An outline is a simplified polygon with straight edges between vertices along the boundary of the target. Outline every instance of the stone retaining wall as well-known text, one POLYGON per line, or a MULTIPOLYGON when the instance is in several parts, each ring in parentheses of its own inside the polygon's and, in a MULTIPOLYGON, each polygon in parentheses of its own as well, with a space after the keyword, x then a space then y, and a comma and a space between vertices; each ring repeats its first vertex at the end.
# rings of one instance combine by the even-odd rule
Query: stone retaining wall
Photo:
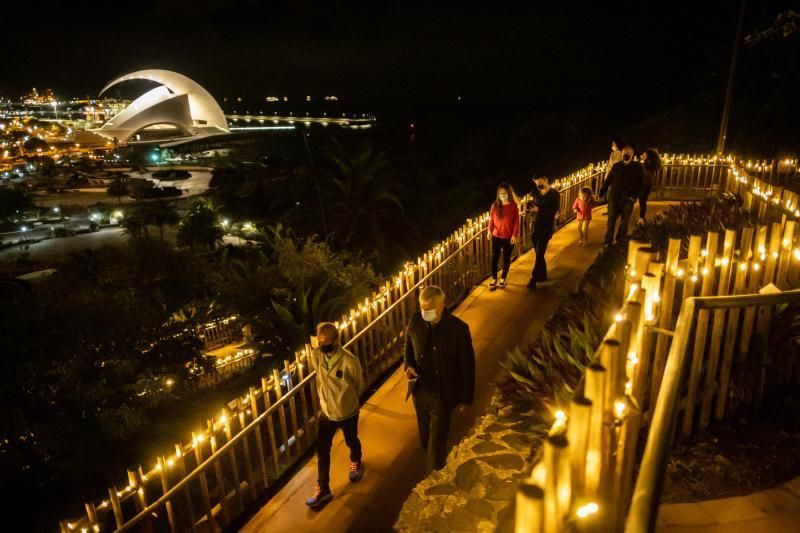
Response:
POLYGON ((492 400, 489 412, 478 420, 467 437, 451 450, 445 468, 433 472, 416 486, 404 505, 395 526, 396 530, 404 532, 437 531, 494 531, 511 509, 509 505, 514 501, 519 479, 528 473, 534 451, 538 449, 548 429, 538 413, 515 406, 501 405, 497 393, 492 400))

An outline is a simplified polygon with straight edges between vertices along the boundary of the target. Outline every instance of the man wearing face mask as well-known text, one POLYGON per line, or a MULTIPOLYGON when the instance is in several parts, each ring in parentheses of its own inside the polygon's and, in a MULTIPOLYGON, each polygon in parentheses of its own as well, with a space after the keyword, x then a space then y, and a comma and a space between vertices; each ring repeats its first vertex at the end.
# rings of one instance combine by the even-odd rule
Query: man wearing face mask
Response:
POLYGON ((342 429, 345 441, 350 450, 350 465, 349 478, 352 483, 361 479, 363 472, 361 443, 358 437, 359 398, 365 387, 365 383, 360 362, 358 358, 339 344, 339 331, 335 324, 324 322, 317 325, 317 337, 318 347, 312 351, 310 358, 313 367, 316 371, 316 383, 321 414, 319 424, 317 451, 318 461, 318 484, 311 498, 305 501, 310 508, 319 508, 332 499, 329 481, 330 457, 333 436, 338 429, 342 429))
POLYGON ((633 206, 642 189, 644 178, 644 171, 642 164, 633 160, 634 152, 632 146, 626 146, 623 150, 623 157, 621 161, 614 164, 600 190, 600 197, 608 197, 608 208, 607 229, 604 241, 604 246, 609 246, 613 243, 615 225, 619 218, 620 224, 615 240, 619 241, 627 238, 629 220, 632 212, 633 206))
POLYGON ((405 345, 404 369, 408 380, 416 380, 413 389, 413 398, 422 446, 426 453, 426 464, 428 472, 444 467, 448 449, 447 442, 452 412, 458 404, 470 405, 474 400, 475 357, 468 325, 445 309, 445 294, 439 287, 429 286, 422 290, 419 297, 420 311, 413 315, 407 327, 405 345))
POLYGON ((534 188, 532 192, 533 200, 529 202, 527 208, 529 212, 535 213, 532 236, 532 242, 535 253, 535 261, 531 277, 527 286, 530 290, 535 291, 538 283, 547 281, 547 267, 545 256, 549 242, 554 232, 555 219, 560 206, 560 193, 551 187, 548 179, 544 177, 534 178, 534 188))

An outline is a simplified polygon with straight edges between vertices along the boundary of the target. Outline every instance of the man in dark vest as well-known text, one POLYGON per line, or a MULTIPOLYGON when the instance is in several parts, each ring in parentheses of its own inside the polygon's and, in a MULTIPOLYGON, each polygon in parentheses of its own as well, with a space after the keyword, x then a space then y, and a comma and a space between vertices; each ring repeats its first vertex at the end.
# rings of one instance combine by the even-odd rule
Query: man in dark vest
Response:
POLYGON ((445 309, 445 294, 439 287, 429 286, 422 290, 419 297, 420 311, 413 315, 407 327, 406 338, 404 368, 407 378, 413 381, 413 397, 422 445, 427 454, 427 468, 429 472, 444 467, 448 449, 447 442, 452 412, 458 404, 469 405, 473 402, 475 382, 475 356, 468 325, 445 309))
POLYGON ((535 213, 532 235, 532 242, 535 253, 535 261, 531 277, 527 286, 530 290, 535 291, 538 283, 547 281, 548 277, 545 256, 549 242, 554 233, 555 219, 558 213, 560 205, 560 194, 551 186, 548 178, 540 177, 534 179, 534 188, 532 192, 533 199, 529 203, 527 207, 528 211, 535 213))

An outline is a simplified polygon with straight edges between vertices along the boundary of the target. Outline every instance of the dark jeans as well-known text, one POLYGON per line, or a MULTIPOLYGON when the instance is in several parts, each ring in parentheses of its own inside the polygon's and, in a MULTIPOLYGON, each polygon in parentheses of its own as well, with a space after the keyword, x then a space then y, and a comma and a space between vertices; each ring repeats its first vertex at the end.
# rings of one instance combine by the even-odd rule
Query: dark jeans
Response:
POLYGON ((548 244, 553 235, 553 231, 546 229, 542 230, 535 228, 532 234, 532 242, 535 253, 535 261, 532 273, 532 281, 537 282, 542 282, 547 281, 547 267, 545 255, 548 244))
POLYGON ((452 413, 452 407, 448 407, 442 402, 437 393, 423 389, 414 393, 413 398, 422 446, 426 453, 427 472, 444 467, 448 450, 447 441, 452 413))
POLYGON ((329 489, 329 485, 330 455, 333 437, 337 429, 341 428, 344 435, 345 442, 350 449, 350 460, 354 462, 361 461, 362 455, 361 444, 357 434, 359 413, 342 421, 331 421, 323 416, 320 420, 319 426, 317 450, 318 460, 318 483, 322 489, 329 489))
POLYGON ((495 280, 497 279, 498 266, 501 252, 503 256, 503 262, 502 279, 506 279, 510 268, 512 252, 514 245, 512 244, 510 239, 504 239, 492 236, 492 256, 491 261, 492 275, 495 280))
POLYGON ((629 221, 632 212, 633 202, 629 200, 621 202, 611 201, 608 205, 608 209, 607 228, 604 240, 604 244, 608 245, 612 244, 614 237, 614 230, 618 218, 621 222, 616 237, 617 241, 627 237, 629 221))
POLYGON ((645 187, 642 191, 639 197, 639 218, 644 219, 646 218, 647 205, 647 201, 653 187, 645 187))

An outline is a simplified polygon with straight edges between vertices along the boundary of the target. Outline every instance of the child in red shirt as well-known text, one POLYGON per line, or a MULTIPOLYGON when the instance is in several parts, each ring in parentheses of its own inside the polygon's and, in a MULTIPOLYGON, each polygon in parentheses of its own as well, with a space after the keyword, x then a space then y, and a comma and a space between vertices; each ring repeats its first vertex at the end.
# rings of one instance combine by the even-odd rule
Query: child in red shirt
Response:
POLYGON ((510 267, 513 248, 519 235, 519 215, 518 200, 511 186, 505 182, 497 186, 497 196, 491 207, 487 236, 492 242, 492 257, 491 262, 493 279, 488 285, 493 290, 498 286, 502 288, 506 286, 506 280, 510 267), (503 256, 503 266, 502 275, 498 284, 497 273, 501 252, 503 256))
POLYGON ((579 235, 579 246, 588 246, 588 231, 590 222, 592 218, 592 209, 595 202, 592 191, 589 187, 583 187, 580 192, 572 207, 576 215, 579 235))

